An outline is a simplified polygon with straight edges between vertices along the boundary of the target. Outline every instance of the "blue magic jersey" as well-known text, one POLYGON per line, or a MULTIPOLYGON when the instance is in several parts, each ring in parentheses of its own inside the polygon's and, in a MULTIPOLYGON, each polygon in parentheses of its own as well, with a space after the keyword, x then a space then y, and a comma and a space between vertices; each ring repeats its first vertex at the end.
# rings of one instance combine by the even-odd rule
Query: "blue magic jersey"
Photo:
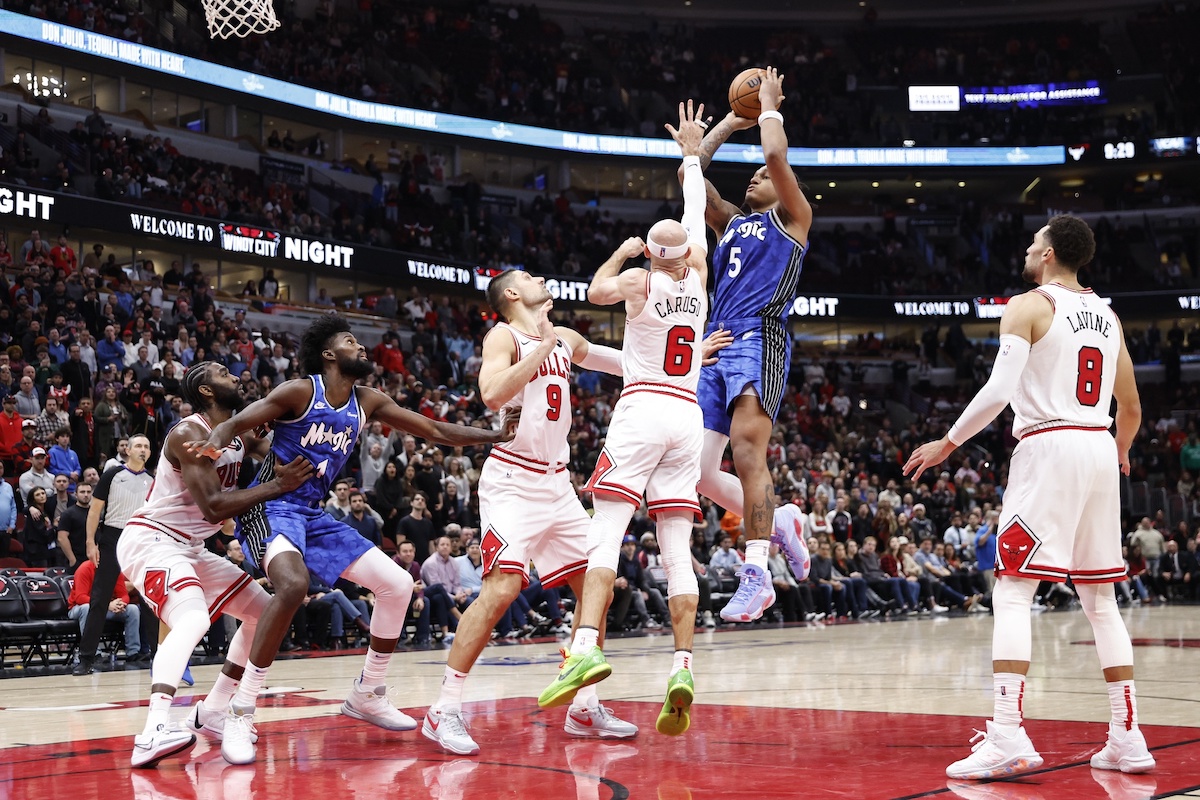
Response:
POLYGON ((775 211, 734 216, 719 241, 712 259, 714 286, 709 323, 710 329, 722 324, 736 333, 761 323, 751 322, 751 318, 787 320, 796 296, 806 248, 785 230, 775 211))
POLYGON ((352 391, 348 402, 340 408, 334 408, 327 401, 322 376, 308 376, 313 384, 313 396, 308 408, 302 416, 294 420, 275 422, 271 454, 264 462, 252 485, 264 483, 274 478, 275 463, 288 464, 298 456, 306 457, 315 466, 315 474, 298 488, 279 497, 281 501, 314 507, 327 497, 331 484, 340 473, 353 452, 364 422, 356 391, 352 391))

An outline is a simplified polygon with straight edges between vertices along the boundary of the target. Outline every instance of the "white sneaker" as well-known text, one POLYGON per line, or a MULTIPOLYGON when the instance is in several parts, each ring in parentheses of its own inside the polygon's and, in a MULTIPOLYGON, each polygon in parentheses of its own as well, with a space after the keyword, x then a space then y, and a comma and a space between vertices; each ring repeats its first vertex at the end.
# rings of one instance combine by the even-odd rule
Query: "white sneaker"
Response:
POLYGON ((450 711, 430 708, 425 716, 421 731, 422 735, 434 742, 445 751, 459 755, 474 755, 480 753, 480 748, 470 735, 460 710, 450 711))
POLYGON ((416 720, 395 708, 388 698, 386 685, 378 686, 371 690, 366 690, 361 686, 360 681, 356 678, 351 692, 341 707, 341 714, 370 723, 388 730, 401 731, 414 730, 417 726, 416 720))
POLYGON ((716 627, 715 617, 711 611, 707 610, 702 613, 703 625, 706 628, 711 629, 716 627))
POLYGON ((252 764, 255 760, 255 744, 251 737, 251 733, 254 729, 253 721, 254 707, 243 708, 231 704, 222 727, 221 754, 228 763, 237 765, 252 764))
POLYGON ((1122 739, 1115 738, 1110 728, 1106 744, 1102 750, 1091 757, 1091 766, 1096 769, 1105 770, 1117 770, 1121 772, 1134 774, 1147 772, 1154 768, 1156 762, 1149 751, 1143 735, 1139 728, 1126 732, 1122 739))
MULTIPOLYGON (((198 701, 189 715, 185 723, 187 730, 202 734, 215 741, 221 741, 223 737, 223 730, 227 714, 215 712, 206 708, 203 701, 198 701)), ((250 729, 250 738, 252 743, 257 743, 258 736, 256 727, 251 722, 250 729)))
POLYGON ((949 608, 942 605, 936 604, 931 609, 932 613, 939 614, 948 612, 949 608))
POLYGON ((972 739, 973 745, 971 755, 950 765, 945 771, 948 778, 973 780, 1006 777, 1038 768, 1043 764, 1043 759, 1033 746, 1023 727, 1019 727, 1015 735, 1008 737, 1002 735, 992 720, 986 722, 986 733, 978 730, 972 739))
POLYGON ((564 727, 566 734, 578 737, 613 738, 623 739, 635 737, 639 730, 636 725, 616 717, 609 708, 599 705, 595 707, 575 708, 569 707, 564 727))
POLYGON ((134 747, 130 761, 132 768, 147 768, 155 766, 158 762, 170 756, 189 750, 196 743, 196 737, 193 733, 170 728, 160 724, 152 734, 138 734, 134 740, 134 747))

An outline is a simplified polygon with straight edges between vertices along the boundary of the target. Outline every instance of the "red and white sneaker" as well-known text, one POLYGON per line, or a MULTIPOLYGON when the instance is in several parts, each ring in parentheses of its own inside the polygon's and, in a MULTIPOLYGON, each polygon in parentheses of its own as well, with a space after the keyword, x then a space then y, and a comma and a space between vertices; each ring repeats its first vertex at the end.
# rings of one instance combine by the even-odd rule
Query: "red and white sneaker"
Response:
POLYGON ((447 710, 430 708, 425 716, 421 731, 423 736, 434 742, 445 751, 458 755, 474 755, 480 753, 480 748, 471 736, 462 715, 461 710, 447 710))
POLYGON ((963 780, 977 780, 1006 777, 1038 768, 1043 764, 1043 759, 1033 746, 1023 727, 1019 727, 1014 736, 1003 735, 992 720, 986 722, 986 732, 978 731, 972 739, 973 745, 971 755, 950 765, 946 770, 946 777, 963 780))
POLYGON ((1156 763, 1148 748, 1144 737, 1140 730, 1136 728, 1126 732, 1121 739, 1115 738, 1111 726, 1105 747, 1091 758, 1091 767, 1100 770, 1110 770, 1133 774, 1143 773, 1152 770, 1156 763))
POLYGON ((564 730, 569 735, 578 737, 611 738, 623 739, 635 737, 639 730, 637 726, 615 716, 611 709, 600 705, 593 707, 577 708, 573 707, 568 709, 564 730))

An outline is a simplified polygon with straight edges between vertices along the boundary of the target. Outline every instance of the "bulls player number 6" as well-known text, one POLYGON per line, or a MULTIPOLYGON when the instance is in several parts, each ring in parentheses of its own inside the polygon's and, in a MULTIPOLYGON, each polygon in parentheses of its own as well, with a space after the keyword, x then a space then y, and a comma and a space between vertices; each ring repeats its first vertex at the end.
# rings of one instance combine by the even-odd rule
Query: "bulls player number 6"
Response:
POLYGON ((666 374, 673 377, 686 376, 691 370, 693 355, 693 347, 696 337, 695 331, 689 326, 674 326, 668 333, 663 369, 666 374))

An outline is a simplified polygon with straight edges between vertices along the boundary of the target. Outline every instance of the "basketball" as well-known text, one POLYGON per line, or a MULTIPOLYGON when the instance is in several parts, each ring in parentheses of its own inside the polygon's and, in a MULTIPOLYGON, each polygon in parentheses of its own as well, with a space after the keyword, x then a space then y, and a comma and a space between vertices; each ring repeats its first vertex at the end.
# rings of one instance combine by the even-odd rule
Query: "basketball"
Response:
POLYGON ((729 88, 728 97, 731 108, 737 116, 750 119, 757 118, 761 111, 761 106, 758 95, 762 82, 763 70, 759 68, 749 68, 738 74, 733 80, 729 88))

